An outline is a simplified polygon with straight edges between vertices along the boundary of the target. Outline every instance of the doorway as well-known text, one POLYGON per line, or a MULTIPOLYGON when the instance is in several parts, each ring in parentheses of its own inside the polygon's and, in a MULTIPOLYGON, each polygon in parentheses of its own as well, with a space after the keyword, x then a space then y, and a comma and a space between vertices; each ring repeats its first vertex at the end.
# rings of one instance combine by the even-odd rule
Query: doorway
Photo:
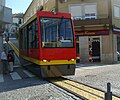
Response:
POLYGON ((92 61, 95 62, 100 62, 100 38, 93 38, 92 41, 92 61))

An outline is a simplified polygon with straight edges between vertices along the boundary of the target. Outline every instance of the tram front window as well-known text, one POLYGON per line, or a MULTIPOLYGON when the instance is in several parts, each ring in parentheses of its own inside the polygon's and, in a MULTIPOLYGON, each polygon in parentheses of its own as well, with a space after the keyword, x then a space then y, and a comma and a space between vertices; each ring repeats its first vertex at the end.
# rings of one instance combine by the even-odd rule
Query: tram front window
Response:
POLYGON ((72 26, 71 19, 65 18, 61 17, 63 18, 42 18, 44 17, 40 18, 40 30, 42 31, 40 31, 42 39, 42 47, 44 48, 48 47, 52 48, 61 47, 72 47, 74 46, 73 39, 74 41, 72 26))

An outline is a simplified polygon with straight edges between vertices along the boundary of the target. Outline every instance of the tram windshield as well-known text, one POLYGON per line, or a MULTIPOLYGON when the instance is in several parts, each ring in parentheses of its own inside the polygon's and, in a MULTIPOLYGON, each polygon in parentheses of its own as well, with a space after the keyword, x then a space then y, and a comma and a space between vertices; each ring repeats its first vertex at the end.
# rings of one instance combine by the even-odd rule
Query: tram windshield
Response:
POLYGON ((41 30, 40 33, 41 33, 42 47, 45 48, 49 47, 49 48, 64 47, 64 48, 67 47, 73 47, 74 45, 74 38, 72 26, 71 19, 62 17, 63 18, 46 18, 42 17, 41 19, 40 17, 40 26, 41 24, 40 29, 41 30))

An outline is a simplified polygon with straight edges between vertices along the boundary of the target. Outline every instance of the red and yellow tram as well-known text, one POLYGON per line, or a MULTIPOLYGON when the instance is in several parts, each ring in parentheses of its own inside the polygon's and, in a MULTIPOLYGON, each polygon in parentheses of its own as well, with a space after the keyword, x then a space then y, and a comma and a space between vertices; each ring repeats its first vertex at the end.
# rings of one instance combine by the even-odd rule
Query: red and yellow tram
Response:
POLYGON ((71 14, 67 13, 56 13, 44 11, 38 11, 35 15, 28 20, 25 24, 20 27, 19 38, 19 47, 20 61, 23 66, 37 74, 41 76, 42 77, 56 77, 68 75, 72 75, 75 73, 76 55, 76 50, 75 37, 72 19, 71 18, 71 14))

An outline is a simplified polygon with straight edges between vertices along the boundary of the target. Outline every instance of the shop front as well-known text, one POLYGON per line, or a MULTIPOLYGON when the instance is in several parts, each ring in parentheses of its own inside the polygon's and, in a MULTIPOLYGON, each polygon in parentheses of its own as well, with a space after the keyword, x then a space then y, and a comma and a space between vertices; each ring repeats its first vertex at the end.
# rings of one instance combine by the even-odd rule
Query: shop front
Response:
MULTIPOLYGON (((88 31, 78 31, 76 32, 76 36, 79 37, 79 47, 80 59, 80 63, 92 63, 90 62, 95 63, 93 62, 102 63, 113 63, 115 61, 115 57, 114 52, 116 51, 115 48, 117 46, 113 45, 116 44, 113 42, 117 40, 116 39, 114 35, 111 35, 110 31, 106 29, 107 30, 100 30, 90 31, 92 30, 88 31)), ((119 38, 120 40, 120 37, 119 38)))

